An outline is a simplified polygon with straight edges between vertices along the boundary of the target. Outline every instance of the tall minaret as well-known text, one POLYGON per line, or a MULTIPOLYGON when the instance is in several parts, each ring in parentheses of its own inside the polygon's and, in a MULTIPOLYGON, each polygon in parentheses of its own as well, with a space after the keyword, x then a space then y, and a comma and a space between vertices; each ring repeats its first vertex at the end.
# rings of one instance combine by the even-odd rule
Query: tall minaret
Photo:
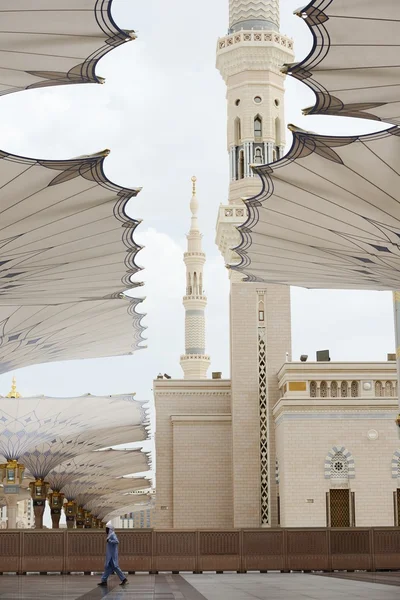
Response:
POLYGON ((184 255, 184 260, 186 267, 186 294, 183 299, 183 304, 185 308, 185 354, 181 356, 180 364, 184 372, 184 379, 196 380, 206 378, 211 358, 205 354, 205 311, 207 300, 203 288, 203 268, 206 260, 206 256, 202 249, 202 235, 199 229, 197 214, 199 206, 196 193, 196 177, 192 177, 193 186, 190 207, 192 213, 190 230, 187 236, 188 248, 184 255))
MULTIPOLYGON (((272 410, 279 398, 277 373, 291 351, 290 288, 282 286, 243 282, 239 273, 230 270, 231 286, 230 305, 232 404, 234 526, 238 528, 269 527, 278 525, 278 490, 274 476, 277 457, 275 443, 275 427, 272 410)), ((294 60, 293 41, 279 33, 279 0, 229 0, 230 18, 228 35, 218 40, 217 55, 217 66, 227 86, 228 120, 227 142, 230 168, 229 201, 220 205, 217 226, 217 243, 227 264, 234 264, 239 258, 232 249, 240 243, 240 235, 235 227, 246 221, 246 209, 242 199, 253 197, 261 191, 260 179, 252 172, 251 165, 269 163, 281 158, 285 151, 284 88, 285 75, 280 71, 283 65, 294 60)))

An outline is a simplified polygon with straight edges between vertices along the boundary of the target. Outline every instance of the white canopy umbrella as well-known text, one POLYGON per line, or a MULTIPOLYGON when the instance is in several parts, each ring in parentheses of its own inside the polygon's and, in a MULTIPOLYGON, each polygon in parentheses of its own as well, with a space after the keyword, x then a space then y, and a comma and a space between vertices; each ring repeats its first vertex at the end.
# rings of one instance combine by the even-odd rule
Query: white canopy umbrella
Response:
POLYGON ((149 470, 148 456, 140 450, 119 450, 109 449, 104 451, 90 452, 76 457, 63 463, 58 466, 48 474, 47 479, 52 490, 60 491, 64 486, 73 481, 89 475, 94 480, 100 477, 110 476, 117 477, 133 472, 144 472, 149 470))
POLYGON ((99 397, 89 395, 79 398, 60 398, 56 399, 47 397, 29 398, 0 399, 0 452, 6 460, 22 460, 35 477, 45 476, 37 470, 45 470, 46 476, 52 468, 68 459, 91 450, 121 443, 143 441, 147 436, 146 428, 148 421, 147 412, 142 403, 134 399, 134 395, 99 397))
POLYGON ((136 309, 141 300, 126 296, 123 292, 142 284, 132 282, 132 276, 140 270, 135 261, 140 247, 132 237, 139 222, 129 217, 126 211, 127 204, 140 190, 122 188, 111 183, 105 176, 103 165, 107 152, 65 161, 35 160, 0 152, 0 180, 4 195, 0 208, 1 221, 0 236, 0 373, 32 364, 54 361, 130 354, 141 347, 143 327, 136 309))
POLYGON ((371 119, 400 125, 400 95, 399 72, 400 30, 400 2, 391 0, 312 0, 303 8, 295 12, 305 20, 313 35, 313 46, 308 56, 299 63, 286 66, 285 71, 311 88, 317 97, 315 106, 305 110, 305 114, 318 114, 337 115, 371 119))
POLYGON ((135 32, 120 29, 113 20, 111 13, 112 0, 34 0, 2 0, 1 6, 0 61, 1 76, 0 87, 0 95, 27 89, 59 85, 83 83, 102 83, 104 80, 96 75, 95 71, 98 61, 111 50, 126 42, 136 38, 135 32))
POLYGON ((246 275, 249 280, 316 288, 389 290, 400 289, 400 128, 394 127, 386 131, 364 136, 343 137, 319 136, 293 128, 293 145, 288 154, 278 162, 253 168, 262 177, 263 189, 259 196, 245 201, 250 215, 247 220, 239 229, 243 240, 236 250, 242 261, 232 268, 246 275))

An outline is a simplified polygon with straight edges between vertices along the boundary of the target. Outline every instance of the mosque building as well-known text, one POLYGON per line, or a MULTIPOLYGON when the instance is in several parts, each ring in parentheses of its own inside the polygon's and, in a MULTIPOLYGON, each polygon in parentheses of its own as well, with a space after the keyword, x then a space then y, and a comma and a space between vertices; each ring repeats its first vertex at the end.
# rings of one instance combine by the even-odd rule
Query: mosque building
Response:
MULTIPOLYGON (((158 529, 215 528, 391 526, 400 524, 400 443, 396 424, 397 404, 396 356, 388 355, 388 362, 360 363, 331 362, 327 354, 315 363, 304 357, 298 363, 291 358, 290 286, 245 281, 239 272, 230 269, 230 349, 231 379, 222 379, 218 372, 206 378, 211 359, 206 353, 203 267, 205 260, 197 218, 199 204, 194 180, 191 204, 192 217, 185 260, 187 271, 186 291, 184 296, 186 349, 181 361, 184 377, 180 380, 155 380, 157 487, 155 521, 158 529)), ((282 158, 285 152, 284 76, 281 66, 294 60, 293 41, 280 33, 279 0, 229 0, 229 33, 217 41, 217 66, 227 86, 227 135, 230 171, 228 200, 222 200, 218 213, 215 240, 228 266, 239 261, 233 249, 239 245, 240 235, 236 227, 246 220, 246 209, 242 199, 258 195, 261 181, 252 171, 251 165, 268 163, 282 158)))

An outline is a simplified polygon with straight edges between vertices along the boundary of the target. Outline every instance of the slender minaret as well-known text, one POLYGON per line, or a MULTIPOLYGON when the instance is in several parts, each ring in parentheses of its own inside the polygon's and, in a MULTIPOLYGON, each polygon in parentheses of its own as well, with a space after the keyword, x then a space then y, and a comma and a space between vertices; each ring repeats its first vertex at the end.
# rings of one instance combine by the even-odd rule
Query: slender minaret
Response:
MULTIPOLYGON (((278 491, 274 475, 277 456, 275 445, 275 427, 272 411, 279 397, 277 373, 291 351, 290 288, 282 286, 243 282, 240 273, 230 270, 231 287, 230 302, 232 405, 234 527, 238 528, 269 527, 278 525, 278 491)), ((229 0, 230 18, 228 35, 218 40, 217 55, 217 66, 227 86, 228 119, 227 140, 230 167, 229 200, 220 206, 217 227, 217 244, 228 265, 237 262, 238 256, 233 250, 241 241, 236 227, 246 220, 247 214, 243 199, 253 197, 261 191, 260 178, 253 173, 251 165, 268 163, 280 159, 285 153, 284 87, 285 76, 281 71, 282 66, 294 60, 292 40, 279 33, 279 0, 229 0)))
POLYGON ((190 207, 192 213, 190 230, 187 236, 188 248, 184 255, 184 260, 186 267, 186 294, 183 299, 183 304, 185 308, 185 354, 181 356, 180 363, 184 372, 184 379, 196 380, 206 378, 211 358, 205 354, 205 310, 207 303, 207 299, 203 292, 203 268, 206 260, 206 256, 202 249, 202 234, 200 233, 197 216, 198 208, 198 202, 196 192, 196 177, 192 177, 193 186, 190 207))

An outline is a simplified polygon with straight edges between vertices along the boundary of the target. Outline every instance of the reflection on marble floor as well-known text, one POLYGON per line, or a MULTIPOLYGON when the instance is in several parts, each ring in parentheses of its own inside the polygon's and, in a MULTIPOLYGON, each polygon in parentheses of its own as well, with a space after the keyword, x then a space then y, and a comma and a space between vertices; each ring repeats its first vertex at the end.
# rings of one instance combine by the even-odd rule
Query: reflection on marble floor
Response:
POLYGON ((298 573, 288 574, 271 573, 265 574, 208 574, 199 575, 187 574, 181 575, 168 574, 152 575, 138 574, 129 576, 129 587, 120 587, 117 577, 110 577, 108 589, 96 586, 100 579, 96 576, 13 576, 0 576, 0 600, 100 600, 104 599, 109 600, 362 600, 398 600, 398 592, 393 582, 399 579, 397 575, 380 577, 381 574, 366 574, 363 581, 337 576, 330 578, 298 573), (392 585, 382 584, 385 579, 391 581, 392 585))

